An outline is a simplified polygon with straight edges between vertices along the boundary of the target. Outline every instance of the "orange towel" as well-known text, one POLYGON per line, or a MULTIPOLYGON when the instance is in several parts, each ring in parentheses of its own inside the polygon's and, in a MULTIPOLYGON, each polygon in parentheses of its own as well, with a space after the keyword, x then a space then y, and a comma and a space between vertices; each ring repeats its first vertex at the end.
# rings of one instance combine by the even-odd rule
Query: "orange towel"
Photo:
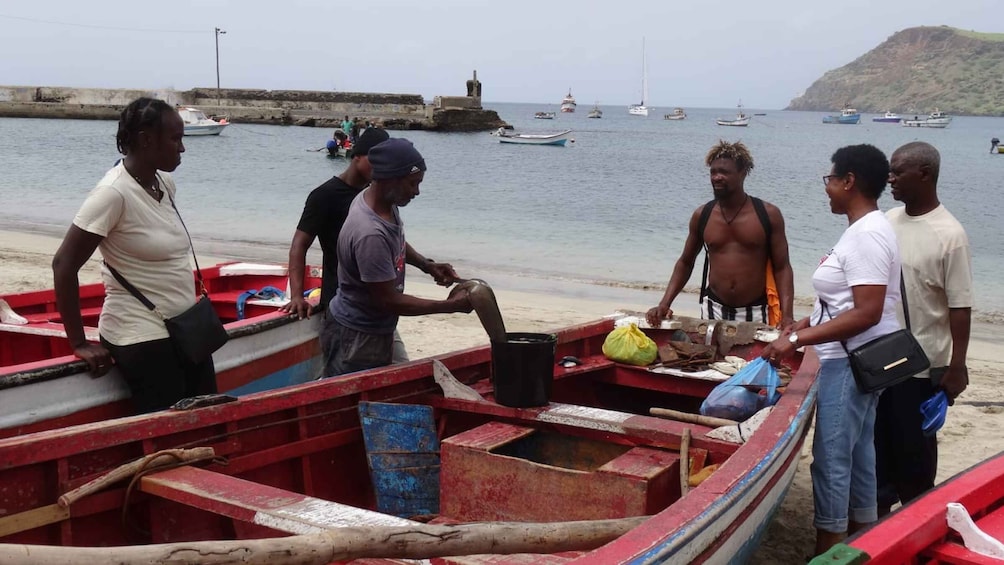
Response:
POLYGON ((781 321, 781 306, 774 276, 772 262, 768 259, 766 265, 766 290, 768 306, 768 323, 773 326, 777 326, 781 321))

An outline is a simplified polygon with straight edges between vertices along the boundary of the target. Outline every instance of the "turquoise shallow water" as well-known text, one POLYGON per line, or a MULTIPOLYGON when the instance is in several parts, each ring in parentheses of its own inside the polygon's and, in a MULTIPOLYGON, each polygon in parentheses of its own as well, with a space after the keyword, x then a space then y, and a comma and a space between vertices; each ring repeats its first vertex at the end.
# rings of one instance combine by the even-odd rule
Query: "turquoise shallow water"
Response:
MULTIPOLYGON (((746 109, 761 113, 748 128, 716 127, 714 117, 734 115, 735 109, 688 109, 685 121, 663 121, 670 108, 656 108, 648 118, 629 116, 624 107, 605 107, 602 120, 587 120, 588 105, 550 121, 532 119, 535 111, 556 111, 556 105, 487 104, 521 131, 573 130, 575 142, 564 148, 503 145, 486 133, 391 132, 414 141, 430 166, 419 197, 402 211, 410 243, 428 256, 453 262, 464 275, 479 276, 499 286, 610 296, 616 289, 663 288, 686 235, 686 223, 693 210, 712 196, 703 155, 720 137, 749 144, 757 166, 747 181, 747 191, 779 205, 785 215, 798 296, 808 298, 810 273, 844 228, 843 218, 830 214, 820 178, 829 171, 829 156, 841 145, 868 142, 888 152, 911 140, 929 141, 941 150, 943 162, 940 186, 941 199, 966 227, 973 247, 978 317, 987 321, 1004 321, 1004 287, 999 279, 1004 262, 1004 228, 999 217, 1004 206, 1004 155, 989 155, 989 138, 1004 135, 1004 118, 957 117, 945 131, 872 123, 868 114, 859 125, 823 125, 821 113, 746 109)), ((345 167, 345 162, 306 150, 323 146, 331 131, 322 129, 235 124, 220 137, 187 138, 183 162, 177 173, 179 204, 203 254, 234 253, 282 262, 308 191, 345 167)), ((86 194, 118 157, 114 145, 115 122, 0 118, 0 227, 63 233, 86 194)), ((897 205, 887 193, 880 202, 884 209, 897 205)))

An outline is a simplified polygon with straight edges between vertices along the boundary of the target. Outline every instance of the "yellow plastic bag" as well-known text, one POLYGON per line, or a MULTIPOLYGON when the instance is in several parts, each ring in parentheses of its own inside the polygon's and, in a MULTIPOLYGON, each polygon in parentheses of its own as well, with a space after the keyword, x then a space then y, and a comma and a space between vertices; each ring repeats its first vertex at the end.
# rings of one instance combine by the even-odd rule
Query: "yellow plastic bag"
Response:
POLYGON ((657 358, 657 344, 642 332, 634 323, 617 328, 608 334, 602 346, 602 351, 605 356, 613 361, 641 366, 649 365, 657 358))

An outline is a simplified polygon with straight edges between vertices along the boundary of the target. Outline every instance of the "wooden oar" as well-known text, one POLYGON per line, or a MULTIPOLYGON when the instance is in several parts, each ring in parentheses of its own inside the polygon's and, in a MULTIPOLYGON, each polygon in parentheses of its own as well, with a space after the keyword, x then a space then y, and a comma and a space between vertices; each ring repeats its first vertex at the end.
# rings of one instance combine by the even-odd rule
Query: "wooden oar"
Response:
POLYGON ((118 547, 70 547, 0 543, 0 563, 7 565, 104 565, 111 562, 121 565, 150 565, 168 563, 267 565, 293 564, 316 565, 367 558, 425 559, 437 557, 484 554, 543 554, 594 549, 610 542, 645 522, 648 516, 619 519, 549 523, 481 523, 452 526, 357 527, 336 529, 314 534, 252 540, 205 541, 118 547))

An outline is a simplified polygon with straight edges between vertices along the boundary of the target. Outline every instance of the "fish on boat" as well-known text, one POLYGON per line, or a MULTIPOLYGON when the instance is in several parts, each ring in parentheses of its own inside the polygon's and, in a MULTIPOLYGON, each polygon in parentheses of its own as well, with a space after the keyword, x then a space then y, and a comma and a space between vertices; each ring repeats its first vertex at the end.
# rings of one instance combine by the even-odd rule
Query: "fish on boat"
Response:
MULTIPOLYGON (((115 368, 101 378, 91 378, 87 364, 73 356, 56 304, 55 292, 51 289, 1 296, 0 304, 7 312, 6 320, 25 323, 0 323, 0 437, 4 437, 124 416, 132 414, 129 387, 115 368)), ((228 263, 203 269, 206 287, 215 310, 228 331, 229 341, 213 354, 218 390, 239 395, 303 382, 317 377, 322 367, 317 336, 320 328, 320 315, 301 320, 277 310, 287 300, 277 297, 288 289, 288 273, 285 266, 247 263, 228 263)), ((80 286, 80 306, 87 340, 98 340, 98 321, 104 299, 104 284, 98 283, 80 286)), ((320 268, 307 266, 305 276, 305 288, 320 287, 320 268)))
MULTIPOLYGON (((97 556, 128 564, 140 552, 151 562, 184 555, 194 564, 236 555, 255 563, 277 563, 280 555, 301 564, 365 558, 368 565, 439 556, 435 564, 521 564, 706 563, 745 562, 753 552, 792 481, 814 409, 818 360, 810 349, 790 360, 791 378, 778 402, 743 424, 696 423, 652 417, 653 407, 694 413, 725 375, 709 370, 628 365, 609 360, 601 349, 616 320, 608 318, 556 331, 549 350, 535 366, 536 384, 547 388, 546 405, 515 407, 496 403, 496 394, 518 382, 497 367, 508 359, 494 343, 430 358, 242 396, 232 401, 188 410, 170 410, 0 439, 0 484, 19 486, 0 490, 0 561, 13 564, 60 562, 58 555, 97 556), (431 549, 400 543, 325 551, 332 540, 364 534, 404 535, 409 531, 434 542, 431 549), (197 465, 174 466, 125 481, 143 456, 182 448, 197 450, 197 465), (464 528, 481 533, 499 528, 535 541, 501 547, 495 535, 488 544, 445 539, 464 528), (558 535, 547 540, 532 534, 542 528, 558 535), (128 464, 122 474, 106 474, 128 464)), ((659 329, 643 328, 657 345, 686 351, 754 359, 775 331, 759 324, 678 318, 659 329)))
POLYGON ((999 454, 956 475, 862 531, 812 561, 812 565, 866 563, 871 565, 932 564, 956 564, 999 563, 1004 557, 1004 544, 998 541, 996 545, 999 552, 995 560, 973 549, 994 546, 973 533, 974 528, 996 540, 1004 539, 1004 452, 999 454))

